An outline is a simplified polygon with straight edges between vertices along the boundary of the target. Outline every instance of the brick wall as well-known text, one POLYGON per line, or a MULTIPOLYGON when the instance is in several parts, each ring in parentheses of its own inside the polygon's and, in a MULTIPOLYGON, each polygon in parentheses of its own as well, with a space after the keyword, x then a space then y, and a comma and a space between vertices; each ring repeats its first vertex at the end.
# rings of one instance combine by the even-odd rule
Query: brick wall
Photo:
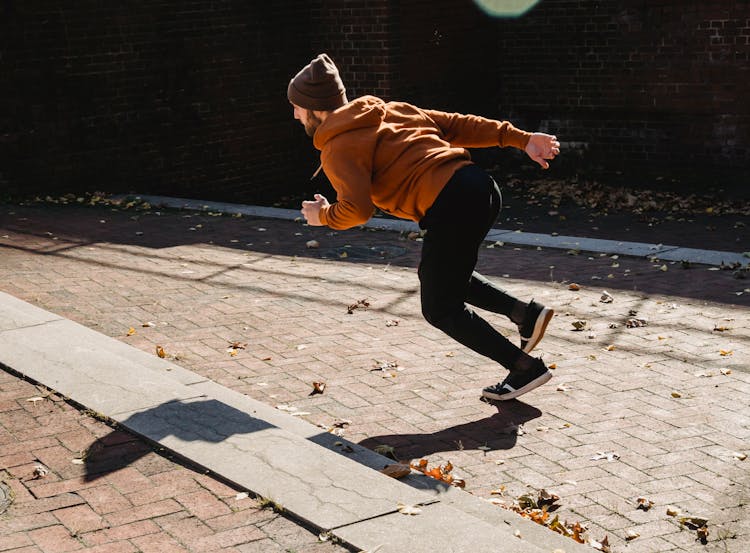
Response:
POLYGON ((3 0, 0 11, 0 193, 58 193, 89 190, 132 191, 248 202, 309 190, 309 175, 317 165, 317 154, 292 115, 284 93, 289 78, 318 52, 327 51, 339 64, 351 98, 364 94, 409 100, 424 106, 509 118, 525 128, 556 132, 574 153, 561 158, 559 166, 581 171, 597 167, 631 174, 692 172, 743 181, 750 157, 750 0, 687 2, 679 0, 543 0, 521 18, 490 18, 470 0, 327 0, 260 2, 237 0, 156 0, 146 3, 77 1, 3 0))
POLYGON ((0 22, 0 182, 7 193, 43 192, 53 194, 84 190, 129 191, 227 199, 248 198, 290 180, 308 177, 315 160, 307 138, 294 121, 285 95, 286 83, 299 66, 301 51, 309 50, 309 14, 290 3, 264 3, 241 0, 121 2, 9 0, 0 4, 4 12, 0 22))

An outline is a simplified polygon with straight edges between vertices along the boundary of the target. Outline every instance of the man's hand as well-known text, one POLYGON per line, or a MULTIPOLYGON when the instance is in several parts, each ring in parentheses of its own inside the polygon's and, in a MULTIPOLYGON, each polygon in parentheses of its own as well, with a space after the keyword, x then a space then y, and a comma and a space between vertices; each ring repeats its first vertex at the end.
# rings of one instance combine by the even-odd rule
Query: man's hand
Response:
POLYGON ((322 226, 319 215, 321 208, 326 207, 330 205, 327 199, 320 194, 314 194, 315 201, 303 201, 301 212, 309 225, 314 226, 322 226))
POLYGON ((525 151, 531 159, 538 163, 543 169, 549 169, 549 163, 545 160, 553 160, 560 152, 560 144, 555 136, 543 133, 533 133, 525 149, 525 151))

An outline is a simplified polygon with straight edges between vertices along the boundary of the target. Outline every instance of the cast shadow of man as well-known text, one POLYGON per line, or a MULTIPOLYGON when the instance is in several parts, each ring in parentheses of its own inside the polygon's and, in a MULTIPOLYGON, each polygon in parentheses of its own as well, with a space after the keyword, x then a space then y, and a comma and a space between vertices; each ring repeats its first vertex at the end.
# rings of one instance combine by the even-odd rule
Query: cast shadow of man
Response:
MULTIPOLYGON (((93 442, 81 455, 85 471, 84 480, 92 481, 118 470, 138 463, 159 462, 154 456, 165 448, 176 451, 186 457, 199 459, 206 454, 205 447, 231 439, 235 436, 246 435, 276 427, 215 399, 198 398, 189 400, 166 402, 152 408, 136 412, 121 420, 112 431, 93 442)), ((179 458, 169 459, 174 462, 182 462, 179 458)))
POLYGON ((542 415, 541 411, 537 408, 517 400, 511 400, 502 402, 490 402, 498 409, 498 413, 483 419, 446 428, 433 433, 413 434, 394 434, 375 436, 362 440, 359 444, 372 450, 381 445, 394 447, 394 456, 400 460, 424 458, 434 453, 459 450, 468 450, 487 447, 491 450, 510 449, 515 446, 520 426, 525 423, 542 415))

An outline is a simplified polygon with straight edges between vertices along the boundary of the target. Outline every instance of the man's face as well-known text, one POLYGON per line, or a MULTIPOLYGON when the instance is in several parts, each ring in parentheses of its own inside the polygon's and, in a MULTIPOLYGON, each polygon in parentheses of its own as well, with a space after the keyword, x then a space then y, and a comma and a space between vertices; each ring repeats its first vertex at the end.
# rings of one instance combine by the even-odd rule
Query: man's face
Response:
POLYGON ((314 136, 315 132, 322 122, 322 119, 317 116, 314 111, 302 108, 292 103, 294 110, 294 118, 300 121, 304 127, 307 135, 311 137, 314 136))

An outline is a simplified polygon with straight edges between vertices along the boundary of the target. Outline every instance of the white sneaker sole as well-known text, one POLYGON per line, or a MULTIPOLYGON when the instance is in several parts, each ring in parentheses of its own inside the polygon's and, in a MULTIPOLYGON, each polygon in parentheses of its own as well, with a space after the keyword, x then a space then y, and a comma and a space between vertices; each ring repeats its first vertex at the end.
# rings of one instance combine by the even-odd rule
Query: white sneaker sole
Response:
POLYGON ((523 349, 524 353, 530 353, 542 339, 549 323, 554 315, 554 310, 546 307, 544 307, 537 318, 531 337, 527 338, 522 336, 522 340, 528 341, 523 349))
POLYGON ((486 398, 501 401, 514 399, 548 382, 552 378, 552 374, 548 369, 547 371, 535 379, 518 389, 514 389, 510 385, 506 384, 502 387, 508 390, 508 392, 501 395, 483 390, 482 396, 486 398))

